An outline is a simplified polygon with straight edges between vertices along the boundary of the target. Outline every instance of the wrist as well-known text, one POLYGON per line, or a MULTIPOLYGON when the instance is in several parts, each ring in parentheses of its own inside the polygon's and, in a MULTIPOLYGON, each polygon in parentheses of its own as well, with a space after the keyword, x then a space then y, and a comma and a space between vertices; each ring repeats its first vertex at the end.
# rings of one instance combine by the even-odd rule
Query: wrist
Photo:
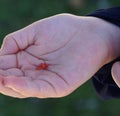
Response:
POLYGON ((92 26, 95 26, 96 31, 99 37, 96 39, 100 39, 102 41, 103 45, 101 49, 101 50, 105 51, 106 55, 105 64, 110 62, 116 58, 120 56, 120 28, 117 26, 102 19, 94 17, 90 17, 93 19, 94 25, 92 26))
POLYGON ((116 58, 120 55, 120 28, 115 25, 104 20, 99 18, 88 16, 84 16, 86 17, 81 16, 71 15, 67 14, 66 17, 71 16, 72 18, 71 17, 73 23, 77 29, 78 31, 79 29, 80 34, 81 36, 81 33, 87 36, 88 36, 88 42, 90 42, 90 38, 91 38, 91 42, 94 42, 94 45, 99 46, 97 47, 99 50, 99 54, 101 54, 97 56, 100 56, 103 62, 102 61, 102 65, 106 64, 110 62, 116 58), (84 30, 86 31, 83 31, 84 30))
POLYGON ((101 20, 101 27, 100 25, 101 31, 99 32, 105 36, 104 41, 106 46, 108 58, 107 56, 107 63, 110 62, 116 58, 120 56, 120 28, 117 26, 113 24, 102 19, 98 19, 101 20))

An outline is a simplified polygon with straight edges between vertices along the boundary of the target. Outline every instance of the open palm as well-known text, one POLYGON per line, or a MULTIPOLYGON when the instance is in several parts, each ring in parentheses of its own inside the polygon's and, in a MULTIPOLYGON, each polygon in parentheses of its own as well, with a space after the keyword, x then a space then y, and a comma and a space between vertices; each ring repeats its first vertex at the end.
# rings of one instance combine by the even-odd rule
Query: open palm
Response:
POLYGON ((80 19, 74 16, 70 15, 62 14, 64 15, 57 15, 34 23, 27 27, 16 32, 12 33, 5 37, 0 53, 0 82, 0 92, 7 95, 20 98, 31 97, 45 98, 50 97, 61 97, 69 94, 86 81, 105 63, 104 57, 106 52, 102 50, 104 49, 101 39, 94 32, 94 30, 92 35, 90 29, 85 26, 84 18, 80 19), (48 64, 48 68, 44 69, 36 69, 42 62, 48 64), (98 44, 103 46, 103 49, 99 49, 98 44), (89 38, 89 32, 91 36, 89 38), (88 33, 86 36, 86 32, 88 33))

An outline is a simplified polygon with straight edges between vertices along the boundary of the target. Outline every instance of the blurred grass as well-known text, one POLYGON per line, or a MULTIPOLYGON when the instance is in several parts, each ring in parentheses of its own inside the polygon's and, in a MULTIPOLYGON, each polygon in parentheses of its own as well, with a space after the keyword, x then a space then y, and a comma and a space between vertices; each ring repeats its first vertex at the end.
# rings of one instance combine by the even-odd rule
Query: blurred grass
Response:
MULTIPOLYGON (((114 100, 105 101, 101 100, 95 93, 93 89, 90 81, 83 85, 70 95, 63 98, 55 99, 38 99, 34 98, 24 99, 17 99, 9 97, 2 95, 0 95, 0 116, 74 116, 72 115, 79 116, 119 116, 120 114, 119 107, 120 109, 120 103, 118 100, 112 99, 114 100)), ((1 45, 3 39, 6 34, 10 33, 26 26, 32 23, 33 22, 49 16, 61 13, 70 13, 78 15, 84 15, 95 10, 99 8, 106 8, 115 6, 120 5, 120 0, 82 0, 85 2, 81 5, 82 4, 76 6, 71 3, 70 5, 70 0, 0 0, 0 43, 1 45)))

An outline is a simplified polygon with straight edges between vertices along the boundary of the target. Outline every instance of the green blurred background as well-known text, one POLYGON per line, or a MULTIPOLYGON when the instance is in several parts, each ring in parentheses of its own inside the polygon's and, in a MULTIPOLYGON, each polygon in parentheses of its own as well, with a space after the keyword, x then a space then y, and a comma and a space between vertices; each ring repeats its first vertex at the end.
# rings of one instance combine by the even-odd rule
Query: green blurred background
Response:
MULTIPOLYGON (((39 99, 35 98, 23 99, 17 99, 5 96, 0 94, 0 116, 74 116, 72 115, 79 116, 120 116, 120 100, 114 99, 106 101, 100 99, 96 94, 92 86, 91 81, 89 81, 83 85, 78 89, 70 95, 63 98, 53 99, 39 99)), ((78 15, 84 15, 97 9, 103 8, 107 8, 120 5, 120 0, 0 0, 0 43, 2 43, 2 41, 5 35, 12 32, 24 27, 32 23, 33 22, 49 16, 61 13, 70 13, 78 15)))

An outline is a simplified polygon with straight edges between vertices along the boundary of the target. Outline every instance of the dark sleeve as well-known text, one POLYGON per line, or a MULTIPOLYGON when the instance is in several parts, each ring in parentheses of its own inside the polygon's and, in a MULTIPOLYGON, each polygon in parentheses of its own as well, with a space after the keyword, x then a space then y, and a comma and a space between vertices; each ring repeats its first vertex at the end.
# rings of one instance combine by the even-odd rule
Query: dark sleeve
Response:
MULTIPOLYGON (((103 98, 103 99, 116 98, 120 98, 120 89, 116 84, 112 78, 111 72, 111 68, 114 62, 119 61, 120 61, 120 57, 116 59, 108 64, 107 64, 100 69, 93 77, 92 79, 93 85, 95 89, 99 96, 103 98)), ((104 9, 98 10, 92 13, 87 15, 88 16, 92 16, 97 17, 103 19, 120 27, 120 7, 114 7, 116 8, 104 9)))

